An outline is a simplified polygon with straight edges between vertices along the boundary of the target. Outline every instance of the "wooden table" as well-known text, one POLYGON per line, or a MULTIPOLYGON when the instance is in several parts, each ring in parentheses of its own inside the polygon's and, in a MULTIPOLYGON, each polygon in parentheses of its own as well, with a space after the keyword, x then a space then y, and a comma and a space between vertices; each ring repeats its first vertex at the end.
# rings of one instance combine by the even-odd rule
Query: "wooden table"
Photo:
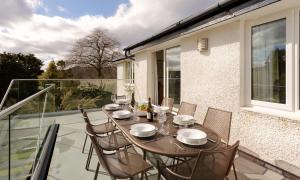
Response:
POLYGON ((138 147, 147 152, 148 151, 153 153, 170 157, 188 157, 197 156, 200 150, 204 150, 213 149, 217 148, 220 144, 221 141, 219 136, 213 131, 202 126, 196 123, 192 128, 201 130, 207 133, 207 136, 209 140, 205 145, 197 146, 192 146, 186 145, 182 143, 176 139, 177 132, 179 128, 173 124, 173 115, 169 113, 167 115, 167 123, 169 123, 170 131, 169 135, 163 135, 159 133, 152 137, 146 138, 139 138, 134 136, 130 134, 130 126, 137 123, 147 123, 152 124, 157 127, 161 126, 160 125, 157 120, 155 115, 154 122, 149 122, 145 117, 141 117, 133 116, 127 119, 118 120, 112 117, 113 111, 109 111, 102 108, 103 111, 116 125, 131 142, 138 147))

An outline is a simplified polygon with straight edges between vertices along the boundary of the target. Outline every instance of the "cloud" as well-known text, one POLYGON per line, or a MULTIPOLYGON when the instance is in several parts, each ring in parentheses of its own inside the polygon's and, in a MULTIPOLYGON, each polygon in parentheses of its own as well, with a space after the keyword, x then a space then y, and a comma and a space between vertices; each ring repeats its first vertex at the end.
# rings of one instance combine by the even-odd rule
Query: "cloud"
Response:
POLYGON ((31 7, 30 4, 25 1, 7 0, 3 1, 2 0, 0 7, 0 25, 8 26, 13 23, 16 23, 22 21, 29 20, 33 12, 31 7))
POLYGON ((60 12, 65 12, 67 10, 62 6, 57 6, 57 10, 60 12))
POLYGON ((100 28, 107 29, 113 37, 120 41, 123 47, 144 39, 154 34, 173 23, 183 18, 200 11, 217 0, 187 0, 183 2, 182 0, 168 0, 164 1, 158 0, 131 0, 126 4, 120 4, 115 14, 110 17, 86 15, 76 18, 65 18, 57 16, 47 16, 34 13, 34 9, 39 7, 46 8, 42 1, 36 0, 5 0, 0 8, 0 51, 18 52, 27 53, 33 53, 45 61, 49 61, 49 59, 60 59, 65 57, 76 40, 83 37, 96 28, 100 28), (3 19, 2 14, 7 17, 3 19))

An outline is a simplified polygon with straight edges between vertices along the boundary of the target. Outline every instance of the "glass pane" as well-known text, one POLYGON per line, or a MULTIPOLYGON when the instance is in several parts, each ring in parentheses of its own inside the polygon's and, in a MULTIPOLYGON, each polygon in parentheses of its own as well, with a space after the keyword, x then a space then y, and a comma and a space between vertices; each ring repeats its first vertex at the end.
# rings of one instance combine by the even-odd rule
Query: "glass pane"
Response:
POLYGON ((10 156, 11 168, 10 173, 11 179, 21 179, 29 175, 32 167, 34 167, 40 147, 39 134, 39 130, 41 111, 41 103, 44 95, 42 95, 29 102, 16 111, 11 115, 10 122, 11 123, 10 130, 10 156))
POLYGON ((9 171, 9 163, 8 165, 9 159, 9 118, 8 116, 0 120, 0 158, 0 180, 4 179, 8 179, 9 171))
POLYGON ((133 66, 132 62, 125 62, 125 79, 128 79, 129 80, 133 78, 132 76, 133 72, 133 66))
POLYGON ((161 51, 157 51, 156 54, 157 70, 157 79, 158 77, 157 85, 158 101, 158 103, 161 103, 163 101, 164 95, 164 78, 165 80, 164 75, 164 52, 162 49, 161 51))
POLYGON ((181 75, 180 64, 180 47, 174 47, 176 48, 171 48, 166 50, 166 66, 167 74, 168 80, 167 78, 168 88, 168 92, 167 93, 169 98, 174 98, 174 107, 179 107, 180 101, 180 83, 181 83, 180 79, 181 75))
POLYGON ((255 26, 252 29, 252 92, 252 99, 262 101, 285 104, 286 102, 286 19, 279 20, 268 23, 255 26))

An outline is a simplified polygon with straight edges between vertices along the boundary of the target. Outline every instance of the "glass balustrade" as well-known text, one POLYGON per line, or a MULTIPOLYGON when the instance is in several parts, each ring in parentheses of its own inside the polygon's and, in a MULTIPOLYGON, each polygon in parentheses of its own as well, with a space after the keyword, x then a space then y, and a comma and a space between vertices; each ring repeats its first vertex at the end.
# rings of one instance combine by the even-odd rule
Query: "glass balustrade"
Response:
POLYGON ((41 150, 43 147, 47 132, 54 123, 54 118, 50 116, 48 118, 47 113, 55 111, 55 104, 53 92, 56 86, 52 85, 25 98, 21 101, 14 103, 14 105, 7 108, 0 112, 0 179, 25 179, 31 176, 31 172, 34 172, 41 150))
MULTIPOLYGON (((55 122, 55 117, 58 113, 62 113, 77 110, 77 106, 81 104, 83 108, 88 109, 98 108, 108 103, 111 103, 111 94, 126 95, 130 96, 126 84, 131 84, 133 80, 91 79, 71 79, 33 80, 13 80, 11 85, 1 103, 0 122, 0 179, 21 179, 30 178, 34 173, 36 168, 39 163, 42 150, 50 128, 55 122)), ((138 92, 135 96, 139 96, 138 92)))

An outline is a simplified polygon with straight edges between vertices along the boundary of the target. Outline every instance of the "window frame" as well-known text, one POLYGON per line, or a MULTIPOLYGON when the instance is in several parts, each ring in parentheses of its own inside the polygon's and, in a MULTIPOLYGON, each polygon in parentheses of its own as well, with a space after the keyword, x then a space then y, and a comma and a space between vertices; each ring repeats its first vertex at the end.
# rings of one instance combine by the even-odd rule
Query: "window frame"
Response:
POLYGON ((300 114, 300 74, 299 69, 300 71, 300 55, 299 57, 300 51, 300 45, 299 47, 300 39, 300 7, 293 9, 294 21, 294 52, 295 50, 294 57, 294 73, 294 83, 295 87, 294 88, 294 92, 295 96, 294 97, 295 103, 294 101, 295 107, 295 112, 298 114, 300 114))
POLYGON ((130 83, 134 83, 134 62, 132 61, 125 61, 124 64, 124 79, 125 77, 126 81, 130 81, 130 83), (129 71, 129 75, 128 73, 129 71))
MULTIPOLYGON (((170 46, 163 49, 164 57, 164 66, 163 64, 164 68, 164 97, 168 97, 169 99, 169 85, 168 78, 169 80, 168 67, 166 55, 167 55, 167 50, 175 48, 180 48, 180 73, 181 73, 182 68, 181 65, 181 51, 182 53, 181 49, 181 45, 173 45, 175 46, 170 46)), ((182 93, 181 82, 182 79, 180 74, 180 98, 179 102, 180 100, 180 103, 182 98, 181 91, 182 93)), ((173 108, 176 112, 178 109, 179 108, 173 107, 173 108)))
POLYGON ((246 25, 246 61, 245 65, 246 79, 245 87, 246 102, 247 106, 257 106, 282 110, 293 111, 295 106, 294 99, 294 74, 295 68, 293 68, 294 60, 295 53, 294 52, 294 23, 293 13, 288 11, 284 11, 286 12, 279 13, 272 15, 256 18, 258 19, 250 20, 246 25), (256 100, 252 100, 251 95, 252 91, 251 84, 252 56, 252 32, 252 27, 263 24, 272 22, 281 19, 286 19, 286 103, 284 104, 268 102, 256 100))

